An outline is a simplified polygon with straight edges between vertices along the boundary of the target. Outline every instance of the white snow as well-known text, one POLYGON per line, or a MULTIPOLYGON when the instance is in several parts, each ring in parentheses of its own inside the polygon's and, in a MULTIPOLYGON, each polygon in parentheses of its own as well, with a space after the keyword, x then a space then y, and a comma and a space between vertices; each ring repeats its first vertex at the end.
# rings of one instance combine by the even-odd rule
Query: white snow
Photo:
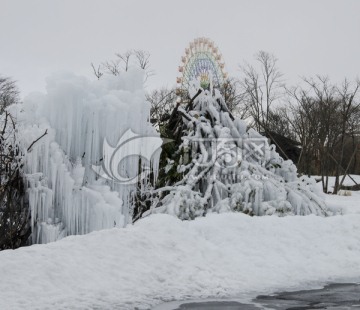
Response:
MULTIPOLYGON (((360 191, 349 191, 346 193, 352 195, 350 196, 328 195, 322 194, 325 199, 326 204, 329 210, 336 212, 340 214, 351 214, 355 213, 360 214, 360 191)), ((351 175, 352 179, 346 176, 343 184, 345 186, 351 186, 355 185, 354 180, 358 184, 360 184, 360 175, 351 175)), ((329 188, 331 192, 335 183, 335 177, 329 177, 329 188)), ((321 188, 321 181, 316 184, 320 192, 321 188)), ((316 179, 321 179, 321 177, 315 176, 316 179)), ((340 180, 343 178, 340 176, 340 180)))
MULTIPOLYGON (((349 281, 360 278, 360 214, 339 215, 325 218, 312 215, 279 217, 275 216, 252 217, 239 213, 209 214, 193 221, 181 221, 169 215, 153 215, 125 228, 116 228, 94 232, 84 236, 69 236, 57 242, 0 252, 0 309, 137 309, 148 309, 165 301, 212 297, 238 296, 254 296, 261 293, 270 293, 275 291, 314 287, 329 281, 349 281)), ((337 197, 345 209, 346 200, 351 199, 360 208, 359 196, 337 197)), ((327 196, 330 202, 333 197, 327 196)))

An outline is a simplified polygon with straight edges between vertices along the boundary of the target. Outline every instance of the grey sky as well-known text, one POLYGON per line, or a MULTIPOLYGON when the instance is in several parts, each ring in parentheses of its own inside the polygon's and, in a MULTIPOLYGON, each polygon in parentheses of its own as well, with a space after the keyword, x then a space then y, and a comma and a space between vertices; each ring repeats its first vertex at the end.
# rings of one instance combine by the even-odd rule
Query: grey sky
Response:
POLYGON ((151 65, 157 74, 148 82, 150 88, 166 85, 170 86, 174 84, 180 59, 188 43, 196 37, 203 36, 208 37, 217 44, 224 57, 227 70, 231 75, 240 75, 238 65, 244 61, 252 62, 253 56, 259 49, 274 53, 279 60, 279 66, 285 77, 290 83, 296 83, 299 76, 319 74, 326 74, 335 80, 359 77, 360 65, 360 0, 262 0, 249 1, 229 0, 216 1, 210 0, 183 0, 179 1, 165 0, 142 1, 104 0, 0 0, 0 74, 10 76, 19 81, 19 85, 24 95, 34 90, 45 90, 45 77, 55 71, 66 70, 92 77, 90 62, 98 63, 112 58, 115 52, 121 52, 131 48, 139 48, 147 50, 151 53, 151 65))

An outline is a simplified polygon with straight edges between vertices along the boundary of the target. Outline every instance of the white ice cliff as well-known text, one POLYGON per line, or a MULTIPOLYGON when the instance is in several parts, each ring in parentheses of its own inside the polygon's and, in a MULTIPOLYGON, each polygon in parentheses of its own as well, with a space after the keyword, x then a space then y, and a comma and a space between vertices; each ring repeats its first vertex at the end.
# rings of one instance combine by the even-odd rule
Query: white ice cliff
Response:
MULTIPOLYGON (((130 193, 138 185, 133 182, 129 184, 113 178, 112 174, 120 175, 129 180, 137 176, 143 170, 148 172, 150 166, 157 170, 159 151, 149 161, 137 156, 137 150, 131 150, 131 144, 118 145, 120 138, 159 137, 148 121, 150 106, 145 100, 142 71, 130 71, 118 76, 109 76, 97 81, 89 81, 88 79, 70 74, 59 74, 48 79, 46 94, 33 94, 27 97, 15 115, 19 121, 20 135, 22 142, 26 148, 47 130, 47 134, 33 145, 25 157, 25 167, 28 202, 31 209, 32 232, 32 243, 45 243, 57 240, 68 235, 88 233, 92 231, 116 226, 121 228, 130 221, 131 207, 130 193), (111 159, 113 171, 107 171, 109 175, 106 179, 100 176, 92 169, 108 163, 111 159), (111 146, 117 146, 113 150, 115 154, 104 154, 103 144, 105 140, 111 146), (126 137, 127 132, 132 133, 132 137, 126 137)), ((146 138, 141 140, 142 145, 141 149, 146 149, 146 138)))

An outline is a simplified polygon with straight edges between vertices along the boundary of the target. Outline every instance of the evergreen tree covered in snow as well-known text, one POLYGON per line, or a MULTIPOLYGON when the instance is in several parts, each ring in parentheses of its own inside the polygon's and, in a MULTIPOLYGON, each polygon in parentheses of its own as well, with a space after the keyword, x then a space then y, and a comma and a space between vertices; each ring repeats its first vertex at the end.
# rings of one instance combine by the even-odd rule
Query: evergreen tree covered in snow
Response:
POLYGON ((196 84, 189 92, 192 99, 187 105, 178 105, 172 113, 163 130, 167 138, 172 138, 173 142, 164 145, 158 187, 155 191, 158 201, 154 202, 149 212, 174 214, 182 219, 193 219, 198 216, 202 216, 209 212, 216 212, 239 211, 251 215, 285 215, 289 214, 298 215, 316 214, 325 216, 327 213, 325 204, 322 199, 318 196, 314 186, 314 180, 304 176, 298 178, 295 165, 290 160, 283 160, 275 150, 275 146, 268 143, 267 139, 253 129, 249 128, 244 120, 234 118, 228 109, 221 94, 216 90, 203 90, 196 84))

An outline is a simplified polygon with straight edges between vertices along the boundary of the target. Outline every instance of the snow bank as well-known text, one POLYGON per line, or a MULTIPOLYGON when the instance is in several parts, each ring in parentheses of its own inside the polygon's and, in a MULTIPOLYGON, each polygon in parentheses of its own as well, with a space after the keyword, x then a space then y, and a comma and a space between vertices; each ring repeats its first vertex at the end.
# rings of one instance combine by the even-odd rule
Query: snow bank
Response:
POLYGON ((148 309, 153 305, 164 301, 217 296, 239 296, 316 286, 322 282, 360 277, 360 215, 335 216, 326 218, 314 216, 264 217, 251 217, 238 213, 211 214, 193 221, 181 221, 169 215, 154 215, 139 221, 136 225, 121 229, 104 230, 83 236, 71 236, 54 243, 4 251, 0 253, 0 309, 127 309, 148 309))
MULTIPOLYGON (((350 196, 345 196, 326 194, 322 193, 322 183, 317 181, 316 185, 319 195, 321 195, 325 201, 328 208, 331 211, 335 214, 360 214, 360 191, 349 191, 350 196)), ((350 186, 355 185, 354 180, 358 184, 360 184, 360 175, 351 175, 352 179, 347 176, 344 181, 344 186, 350 186)), ((332 189, 335 183, 335 177, 329 177, 329 188, 332 189)), ((320 180, 322 176, 313 176, 315 179, 320 180)), ((342 177, 340 175, 340 180, 342 177)))
POLYGON ((326 195, 326 203, 329 209, 330 211, 331 209, 334 213, 343 214, 353 214, 355 213, 360 214, 360 192, 358 191, 351 191, 351 196, 328 195, 326 195))
MULTIPOLYGON (((158 136, 148 121, 150 108, 149 103, 146 102, 143 87, 143 72, 131 70, 119 76, 108 76, 98 81, 90 81, 86 78, 67 73, 55 75, 47 80, 47 94, 31 94, 16 112, 24 150, 47 130, 47 135, 38 141, 25 156, 25 169, 29 204, 32 215, 33 243, 44 243, 57 240, 68 235, 89 233, 91 231, 115 227, 124 227, 131 219, 130 195, 136 185, 125 185, 101 178, 91 168, 110 161, 110 156, 105 158, 103 148, 105 141, 112 146, 116 146, 121 137, 129 130, 142 136, 158 136)), ((139 156, 133 156, 122 162, 115 161, 113 169, 129 176, 136 176, 139 172, 139 156)), ((154 156, 149 164, 157 167, 158 157, 154 156)), ((124 145, 121 155, 128 151, 124 145)))

